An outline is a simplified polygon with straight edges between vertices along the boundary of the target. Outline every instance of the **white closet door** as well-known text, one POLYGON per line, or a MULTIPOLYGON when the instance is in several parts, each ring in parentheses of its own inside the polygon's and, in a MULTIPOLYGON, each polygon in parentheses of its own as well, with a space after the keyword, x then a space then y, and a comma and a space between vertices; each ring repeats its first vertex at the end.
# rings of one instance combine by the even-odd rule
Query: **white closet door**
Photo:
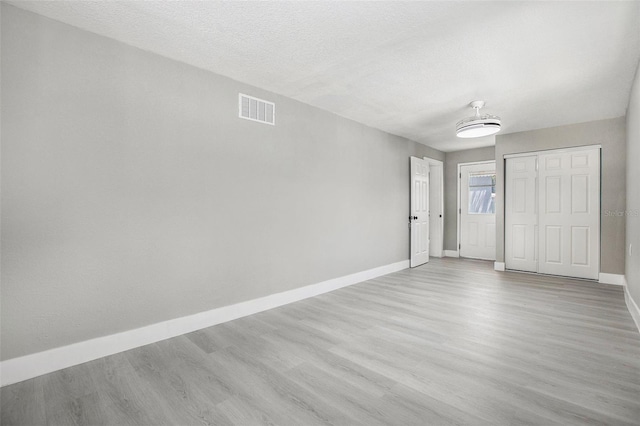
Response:
POLYGON ((536 168, 537 156, 533 156, 510 158, 506 160, 505 206, 505 265, 507 269, 534 272, 538 272, 538 260, 537 251, 538 245, 537 208, 537 172, 536 168))
POLYGON ((539 273, 597 279, 599 274, 600 232, 600 149, 595 148, 586 150, 540 154, 539 159, 539 244, 539 273))

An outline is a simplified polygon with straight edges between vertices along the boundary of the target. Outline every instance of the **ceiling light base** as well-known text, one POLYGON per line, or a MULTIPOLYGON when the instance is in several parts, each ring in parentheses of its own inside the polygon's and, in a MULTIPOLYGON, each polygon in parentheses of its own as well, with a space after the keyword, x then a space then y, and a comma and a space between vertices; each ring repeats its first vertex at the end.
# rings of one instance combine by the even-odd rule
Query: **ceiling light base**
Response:
POLYGON ((484 101, 477 100, 472 102, 468 105, 475 110, 475 116, 460 120, 456 125, 456 136, 462 138, 473 138, 493 135, 501 130, 501 119, 497 116, 486 114, 481 116, 479 110, 485 105, 484 101))

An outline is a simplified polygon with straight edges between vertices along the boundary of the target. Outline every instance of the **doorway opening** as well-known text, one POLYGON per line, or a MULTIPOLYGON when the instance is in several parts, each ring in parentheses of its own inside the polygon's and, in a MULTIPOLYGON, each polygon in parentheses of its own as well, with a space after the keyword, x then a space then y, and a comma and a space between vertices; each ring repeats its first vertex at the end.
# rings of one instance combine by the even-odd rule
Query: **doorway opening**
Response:
POLYGON ((430 256, 440 258, 444 256, 444 163, 441 161, 425 157, 424 158, 429 164, 429 213, 430 243, 429 248, 430 256))
POLYGON ((410 266, 415 267, 427 263, 430 256, 443 257, 443 244, 444 222, 443 212, 444 204, 444 171, 443 162, 436 159, 411 157, 410 162, 411 169, 410 190, 410 198, 411 202, 409 219, 410 237, 410 266))

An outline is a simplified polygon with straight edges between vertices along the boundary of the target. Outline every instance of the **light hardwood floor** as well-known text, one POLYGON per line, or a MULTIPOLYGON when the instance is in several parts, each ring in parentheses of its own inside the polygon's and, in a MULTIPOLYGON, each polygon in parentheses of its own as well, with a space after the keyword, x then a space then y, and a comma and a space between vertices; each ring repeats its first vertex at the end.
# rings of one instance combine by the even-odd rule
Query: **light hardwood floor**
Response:
POLYGON ((255 424, 301 425, 349 424, 358 425, 444 425, 595 424, 640 425, 640 336, 626 308, 622 288, 583 281, 524 274, 494 272, 490 262, 439 258, 420 268, 406 270, 283 307, 67 369, 1 389, 1 425, 78 424, 146 425, 255 424))

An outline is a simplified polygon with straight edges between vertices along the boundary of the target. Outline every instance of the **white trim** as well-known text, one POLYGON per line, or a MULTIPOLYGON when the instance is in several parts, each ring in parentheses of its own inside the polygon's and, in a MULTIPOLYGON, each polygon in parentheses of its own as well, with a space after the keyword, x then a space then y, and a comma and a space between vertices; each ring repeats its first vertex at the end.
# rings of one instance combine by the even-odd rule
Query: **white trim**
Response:
POLYGON ((622 286, 624 285, 625 275, 615 274, 603 273, 599 273, 599 283, 614 285, 618 285, 622 286))
MULTIPOLYGON (((441 236, 440 240, 436 242, 440 249, 438 253, 430 253, 430 256, 435 257, 441 258, 445 256, 443 246, 444 248, 444 222, 445 216, 444 211, 445 207, 444 200, 444 182, 445 178, 444 173, 444 162, 439 160, 428 157, 423 157, 423 159, 429 162, 430 168, 429 184, 431 185, 432 182, 431 177, 431 166, 440 167, 440 209, 442 213, 440 218, 440 226, 441 230, 440 235, 441 236)), ((432 234, 430 229, 430 239, 432 234)), ((431 206, 428 207, 432 210, 431 206)))
POLYGON ((496 262, 498 261, 494 262, 494 270, 499 271, 505 271, 505 263, 503 262, 496 262))
POLYGON ((457 182, 457 186, 456 209, 456 216, 457 224, 456 233, 457 231, 456 240, 456 256, 454 257, 459 257, 460 241, 461 216, 461 166, 458 162, 456 178, 457 182))
POLYGON ((424 156, 423 159, 429 161, 430 164, 434 164, 443 166, 444 164, 445 163, 441 160, 438 160, 430 157, 424 156))
POLYGON ((61 347, 0 362, 0 385, 5 386, 55 371, 128 350, 243 317, 315 296, 377 277, 409 268, 409 259, 398 262, 283 292, 207 311, 138 328, 61 347))
POLYGON ((456 250, 444 250, 444 256, 446 257, 459 258, 459 252, 456 250))
POLYGON ((444 162, 440 160, 434 159, 426 156, 422 158, 425 160, 426 160, 431 164, 442 166, 444 166, 444 162))
POLYGON ((466 166, 484 164, 489 164, 497 162, 494 160, 481 160, 483 161, 468 162, 464 162, 458 163, 458 168, 460 168, 460 166, 466 166))
POLYGON ((625 277, 624 284, 624 289, 625 301, 628 309, 632 317, 639 332, 640 332, 640 309, 634 300, 629 292, 627 283, 625 277))
POLYGON ((504 154, 503 157, 505 159, 526 156, 543 154, 556 153, 573 152, 571 151, 590 149, 600 149, 602 148, 601 144, 596 144, 592 145, 579 146, 563 148, 547 150, 539 151, 533 151, 517 153, 508 154, 504 154))

